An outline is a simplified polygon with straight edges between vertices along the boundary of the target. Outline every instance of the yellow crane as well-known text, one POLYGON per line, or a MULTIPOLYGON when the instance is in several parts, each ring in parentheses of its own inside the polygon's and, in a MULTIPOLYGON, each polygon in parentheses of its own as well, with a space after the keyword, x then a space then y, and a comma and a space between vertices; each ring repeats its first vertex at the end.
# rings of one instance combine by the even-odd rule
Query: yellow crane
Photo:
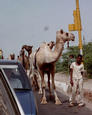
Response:
POLYGON ((69 24, 68 27, 69 31, 78 31, 79 41, 80 54, 83 55, 82 44, 82 40, 81 33, 82 29, 81 20, 80 13, 79 4, 79 0, 76 0, 76 10, 73 11, 74 20, 74 24, 69 24))

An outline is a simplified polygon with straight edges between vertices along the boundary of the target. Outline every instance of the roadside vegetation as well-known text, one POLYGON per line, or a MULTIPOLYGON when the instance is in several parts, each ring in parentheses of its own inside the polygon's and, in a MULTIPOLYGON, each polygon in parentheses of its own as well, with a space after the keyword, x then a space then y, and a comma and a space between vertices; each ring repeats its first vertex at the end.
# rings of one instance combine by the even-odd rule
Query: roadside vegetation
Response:
MULTIPOLYGON (((76 57, 80 52, 78 46, 73 46, 69 47, 70 48, 66 51, 68 52, 63 53, 63 54, 59 60, 56 64, 56 72, 62 72, 68 74, 68 70, 69 72, 68 67, 69 55, 72 54, 73 54, 75 58, 76 58, 76 57)), ((85 69, 87 72, 87 76, 88 78, 92 78, 92 42, 89 43, 85 45, 83 45, 83 61, 85 69)))

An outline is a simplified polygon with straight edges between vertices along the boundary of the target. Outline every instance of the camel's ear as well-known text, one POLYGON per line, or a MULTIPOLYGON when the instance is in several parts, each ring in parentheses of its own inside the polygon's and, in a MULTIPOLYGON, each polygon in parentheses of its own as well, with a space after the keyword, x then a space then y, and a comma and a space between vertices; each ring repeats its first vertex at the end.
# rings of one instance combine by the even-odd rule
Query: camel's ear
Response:
POLYGON ((70 34, 66 33, 66 37, 67 36, 70 34))
POLYGON ((54 44, 54 41, 52 41, 52 44, 54 44))
POLYGON ((63 30, 61 28, 60 33, 63 34, 63 30))
POLYGON ((55 45, 55 43, 56 42, 52 41, 52 44, 55 45))
POLYGON ((49 42, 47 45, 49 46, 49 42))
POLYGON ((54 42, 55 41, 51 41, 52 45, 54 42))

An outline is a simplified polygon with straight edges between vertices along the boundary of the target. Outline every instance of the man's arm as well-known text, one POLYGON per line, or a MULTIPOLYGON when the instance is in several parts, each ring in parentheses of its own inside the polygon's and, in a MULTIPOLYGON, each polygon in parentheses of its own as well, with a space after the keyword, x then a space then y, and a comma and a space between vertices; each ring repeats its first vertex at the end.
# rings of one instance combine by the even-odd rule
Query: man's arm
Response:
POLYGON ((72 87, 73 85, 73 81, 72 77, 73 73, 73 69, 71 67, 70 72, 70 83, 72 87))
POLYGON ((84 65, 82 63, 81 74, 83 77, 84 69, 84 65))

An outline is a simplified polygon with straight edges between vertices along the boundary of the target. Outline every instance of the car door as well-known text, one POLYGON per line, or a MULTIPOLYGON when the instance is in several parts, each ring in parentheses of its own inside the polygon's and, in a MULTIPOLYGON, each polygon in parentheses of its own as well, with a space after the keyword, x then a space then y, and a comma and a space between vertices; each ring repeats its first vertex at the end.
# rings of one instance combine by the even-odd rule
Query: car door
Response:
POLYGON ((24 114, 22 110, 20 110, 20 108, 17 102, 16 101, 15 97, 14 96, 14 92, 12 92, 10 87, 6 79, 5 78, 5 77, 1 69, 0 70, 0 115, 23 115, 21 114, 25 115, 24 114))

